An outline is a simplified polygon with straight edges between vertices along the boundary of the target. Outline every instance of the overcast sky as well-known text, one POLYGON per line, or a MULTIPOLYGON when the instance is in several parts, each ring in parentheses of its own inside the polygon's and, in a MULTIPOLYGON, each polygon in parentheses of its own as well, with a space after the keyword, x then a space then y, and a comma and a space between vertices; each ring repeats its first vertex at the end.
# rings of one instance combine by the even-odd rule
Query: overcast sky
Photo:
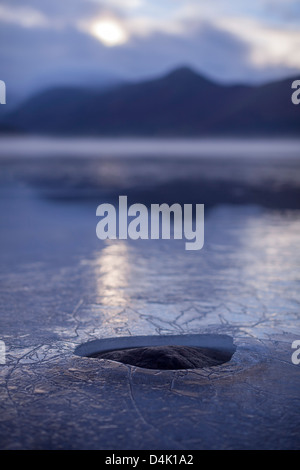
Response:
POLYGON ((14 94, 54 84, 94 82, 102 78, 117 77, 133 80, 159 75, 181 65, 188 65, 216 80, 228 82, 257 82, 300 74, 300 0, 52 0, 0 0, 0 79, 6 81, 8 91, 14 94))

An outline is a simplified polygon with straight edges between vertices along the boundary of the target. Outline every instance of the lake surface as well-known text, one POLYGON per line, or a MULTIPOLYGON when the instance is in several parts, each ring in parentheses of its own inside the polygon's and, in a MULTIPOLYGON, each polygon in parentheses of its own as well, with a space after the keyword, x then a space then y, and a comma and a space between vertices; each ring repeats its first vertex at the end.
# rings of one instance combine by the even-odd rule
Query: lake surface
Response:
POLYGON ((45 147, 42 157, 29 155, 29 147, 22 152, 8 152, 4 144, 0 161, 0 204, 1 338, 7 345, 7 362, 0 371, 3 379, 1 448, 61 447, 126 448, 190 448, 239 447, 299 448, 299 366, 292 364, 292 341, 300 339, 300 149, 281 154, 270 160, 270 148, 247 159, 249 148, 240 156, 217 153, 176 157, 141 154, 108 156, 107 152, 73 157, 63 152, 46 155, 54 148, 45 147), (74 357, 74 349, 82 343, 100 338, 142 335, 191 334, 195 333, 226 334, 233 338, 238 347, 233 363, 226 370, 226 381, 219 368, 208 387, 202 375, 145 375, 137 370, 134 382, 125 365, 117 369, 115 363, 90 364, 88 358, 74 357), (150 203, 205 203, 205 242, 203 250, 190 252, 184 249, 185 240, 98 240, 96 236, 96 206, 104 202, 116 202, 119 195, 128 195, 130 202, 150 203), (82 419, 83 411, 88 420, 81 423, 87 433, 89 444, 82 439, 82 431, 73 420, 82 419), (201 410, 205 431, 201 432, 194 418, 201 410), (105 410, 102 404, 108 393, 110 397, 105 410), (94 387, 98 388, 98 398, 93 402, 94 387), (155 419, 160 422, 162 432, 155 428, 155 419), (178 429, 186 429, 186 435, 180 437, 178 429), (22 425, 18 424, 18 412, 23 416, 22 425), (140 398, 134 404, 130 393, 140 398), (106 428, 100 426, 104 416, 107 423, 106 428), (64 431, 60 416, 68 424, 64 431), (92 395, 86 388, 88 381, 91 385, 92 395), (167 403, 177 410, 176 417, 167 403), (129 393, 121 391, 121 382, 129 393), (49 429, 56 432, 51 438, 49 429), (130 431, 125 438, 126 426, 130 431))

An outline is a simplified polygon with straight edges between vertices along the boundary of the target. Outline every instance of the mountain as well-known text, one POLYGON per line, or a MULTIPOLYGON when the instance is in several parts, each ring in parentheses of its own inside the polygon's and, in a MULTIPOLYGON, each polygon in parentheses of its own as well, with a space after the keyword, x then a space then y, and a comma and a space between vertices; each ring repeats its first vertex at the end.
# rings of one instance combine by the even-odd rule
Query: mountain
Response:
POLYGON ((141 136, 162 136, 166 137, 205 136, 300 136, 300 106, 295 106, 291 101, 293 79, 287 79, 259 86, 239 85, 224 85, 211 81, 185 66, 162 77, 137 83, 125 84, 110 90, 102 91, 65 87, 48 90, 34 96, 6 117, 6 124, 27 132, 58 135, 141 136))

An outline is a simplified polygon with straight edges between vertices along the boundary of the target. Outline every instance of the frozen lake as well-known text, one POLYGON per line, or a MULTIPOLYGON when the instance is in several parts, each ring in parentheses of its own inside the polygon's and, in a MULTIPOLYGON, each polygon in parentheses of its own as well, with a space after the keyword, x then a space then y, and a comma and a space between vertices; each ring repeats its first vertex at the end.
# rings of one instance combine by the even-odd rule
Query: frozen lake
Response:
POLYGON ((6 363, 0 366, 1 396, 0 448, 179 449, 250 448, 299 449, 300 366, 292 363, 292 342, 300 339, 300 249, 300 168, 299 147, 279 155, 270 163, 270 150, 251 158, 238 159, 235 154, 212 156, 206 153, 173 158, 137 154, 109 157, 106 152, 73 158, 66 153, 47 156, 52 147, 44 147, 43 158, 8 151, 4 141, 0 163, 0 211, 1 339, 6 345, 6 363), (198 333, 231 336, 238 349, 229 363, 220 366, 196 371, 152 371, 74 355, 75 348, 86 342, 98 339, 154 335, 189 335, 198 333), (205 242, 203 250, 190 252, 184 250, 184 240, 121 240, 101 241, 96 238, 96 206, 103 202, 114 202, 119 194, 127 194, 130 201, 148 204, 160 202, 205 203, 205 242))

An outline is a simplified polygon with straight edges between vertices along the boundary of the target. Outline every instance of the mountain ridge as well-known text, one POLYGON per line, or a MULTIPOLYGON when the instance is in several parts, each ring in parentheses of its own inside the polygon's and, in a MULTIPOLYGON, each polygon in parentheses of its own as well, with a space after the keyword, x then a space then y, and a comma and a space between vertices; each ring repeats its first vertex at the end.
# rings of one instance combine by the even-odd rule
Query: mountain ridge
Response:
POLYGON ((29 99, 7 117, 3 124, 31 133, 51 135, 114 136, 146 137, 234 136, 300 136, 300 108, 291 103, 293 77, 260 85, 235 84, 231 85, 218 83, 198 73, 189 67, 183 66, 171 71, 163 76, 134 83, 126 83, 109 90, 98 90, 73 87, 63 87, 46 90, 29 99))

